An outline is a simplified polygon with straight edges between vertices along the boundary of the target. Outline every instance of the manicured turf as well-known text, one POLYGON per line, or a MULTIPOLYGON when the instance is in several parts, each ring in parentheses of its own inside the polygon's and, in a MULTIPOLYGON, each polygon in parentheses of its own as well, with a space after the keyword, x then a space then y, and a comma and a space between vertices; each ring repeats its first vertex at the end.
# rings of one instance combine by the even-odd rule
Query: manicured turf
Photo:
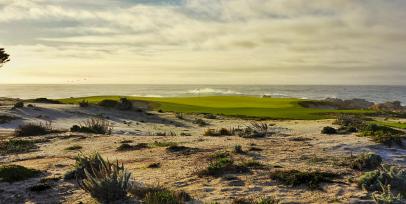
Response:
MULTIPOLYGON (((133 100, 148 102, 154 110, 168 111, 190 113, 204 113, 221 114, 230 116, 253 117, 280 119, 291 119, 306 120, 332 118, 335 113, 352 113, 356 114, 370 112, 372 111, 358 110, 337 110, 317 109, 305 108, 299 105, 299 101, 306 101, 302 99, 286 98, 266 98, 243 96, 206 96, 204 97, 174 97, 162 98, 140 97, 127 97, 128 99, 133 100)), ((77 103, 83 100, 87 100, 90 103, 96 103, 106 99, 118 100, 121 96, 96 96, 94 97, 76 98, 60 99, 61 102, 66 103, 77 103)))
POLYGON ((403 123, 391 121, 374 121, 374 123, 379 124, 381 125, 395 128, 406 129, 406 123, 403 123))

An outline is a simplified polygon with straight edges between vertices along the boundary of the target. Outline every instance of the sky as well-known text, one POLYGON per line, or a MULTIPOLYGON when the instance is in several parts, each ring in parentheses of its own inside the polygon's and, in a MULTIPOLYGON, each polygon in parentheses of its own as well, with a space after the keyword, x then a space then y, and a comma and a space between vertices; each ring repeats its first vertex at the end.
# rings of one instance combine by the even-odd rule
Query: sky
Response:
POLYGON ((0 68, 0 83, 49 84, 61 83, 78 84, 118 83, 123 84, 339 84, 343 85, 356 84, 406 85, 406 0, 165 0, 99 0, 95 1, 73 0, 0 0, 0 47, 4 47, 11 57, 11 61, 0 68))

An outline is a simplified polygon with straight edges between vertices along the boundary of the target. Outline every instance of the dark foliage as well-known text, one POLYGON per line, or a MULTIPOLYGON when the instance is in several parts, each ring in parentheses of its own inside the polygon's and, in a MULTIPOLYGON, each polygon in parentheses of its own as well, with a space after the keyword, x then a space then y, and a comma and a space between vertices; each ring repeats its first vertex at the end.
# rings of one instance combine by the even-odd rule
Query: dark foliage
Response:
POLYGON ((324 126, 321 132, 323 134, 336 134, 337 132, 337 130, 335 128, 328 126, 325 127, 324 126))
POLYGON ((52 126, 50 122, 48 122, 44 124, 43 123, 33 124, 35 123, 30 123, 18 126, 15 130, 15 136, 19 137, 26 136, 34 136, 50 134, 50 133, 55 132, 52 128, 52 126))
POLYGON ((41 172, 38 170, 32 169, 17 165, 5 165, 0 167, 0 181, 9 182, 9 183, 19 181, 25 180, 30 178, 38 176, 41 172))
POLYGON ((296 186, 303 185, 303 184, 308 186, 309 188, 313 189, 317 189, 321 183, 326 182, 332 182, 332 180, 340 175, 336 175, 338 174, 327 172, 316 172, 318 171, 310 172, 303 172, 295 170, 287 170, 283 171, 284 170, 280 171, 271 172, 271 178, 279 181, 287 185, 296 186))
POLYGON ((4 63, 8 62, 10 61, 9 57, 10 55, 5 52, 4 48, 0 48, 0 67, 2 67, 4 63))
POLYGON ((62 104, 60 101, 56 100, 49 99, 45 98, 35 98, 37 99, 33 99, 32 102, 36 103, 40 103, 53 104, 62 104))

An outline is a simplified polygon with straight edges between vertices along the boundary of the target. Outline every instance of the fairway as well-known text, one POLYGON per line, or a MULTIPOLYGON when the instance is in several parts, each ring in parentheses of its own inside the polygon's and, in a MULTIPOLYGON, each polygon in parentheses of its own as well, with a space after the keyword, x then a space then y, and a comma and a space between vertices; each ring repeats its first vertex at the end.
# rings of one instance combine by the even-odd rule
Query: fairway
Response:
MULTIPOLYGON (((172 112, 195 113, 205 113, 218 114, 230 116, 267 118, 272 119, 287 119, 308 120, 332 118, 335 113, 353 113, 355 114, 371 112, 372 111, 360 110, 339 110, 323 109, 305 108, 299 105, 299 102, 307 100, 292 98, 264 98, 248 96, 206 96, 202 97, 172 97, 164 98, 142 97, 126 97, 131 100, 142 101, 149 103, 152 109, 172 112)), ((119 100, 120 96, 95 96, 93 97, 72 98, 64 99, 58 99, 64 103, 78 103, 83 100, 87 100, 91 103, 96 103, 106 99, 119 100)))

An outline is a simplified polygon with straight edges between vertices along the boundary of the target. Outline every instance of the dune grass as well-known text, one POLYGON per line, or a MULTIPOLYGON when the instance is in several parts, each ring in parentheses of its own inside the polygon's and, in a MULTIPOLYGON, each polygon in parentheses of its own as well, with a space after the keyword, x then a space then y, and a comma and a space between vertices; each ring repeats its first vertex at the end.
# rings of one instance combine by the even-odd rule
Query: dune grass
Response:
MULTIPOLYGON (((288 98, 264 98, 248 96, 206 96, 202 97, 169 97, 163 98, 141 97, 125 97, 130 100, 134 100, 147 103, 152 110, 161 110, 167 112, 196 113, 205 113, 232 116, 260 118, 279 119, 292 119, 307 120, 333 118, 335 113, 346 113, 359 114, 371 112, 366 110, 333 110, 323 109, 305 108, 299 105, 299 102, 306 101, 302 99, 288 98)), ((96 96, 92 97, 70 98, 58 100, 64 103, 68 103, 77 104, 84 100, 94 104, 106 99, 114 100, 118 100, 123 96, 96 96)))

